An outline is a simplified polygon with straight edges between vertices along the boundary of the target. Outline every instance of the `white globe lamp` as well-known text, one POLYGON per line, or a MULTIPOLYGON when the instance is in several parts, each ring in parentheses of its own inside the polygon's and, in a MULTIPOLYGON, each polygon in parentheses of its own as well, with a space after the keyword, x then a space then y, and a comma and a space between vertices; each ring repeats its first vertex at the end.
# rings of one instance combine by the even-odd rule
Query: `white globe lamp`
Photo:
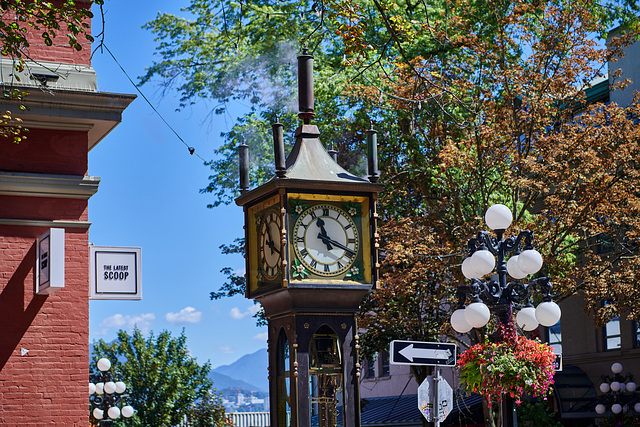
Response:
POLYGON ((93 414, 94 418, 98 419, 99 420, 103 418, 104 414, 103 410, 99 409, 100 408, 96 408, 93 410, 93 414))
POLYGON ((488 227, 494 230, 504 230, 508 228, 511 224, 512 220, 512 214, 510 209, 506 206, 502 204, 495 204, 488 208, 485 214, 485 221, 488 227))
POLYGON ((616 403, 612 405, 611 410, 614 414, 618 414, 622 412, 622 405, 616 403))
POLYGON ((556 324, 560 320, 561 316, 561 310, 559 306, 555 302, 551 301, 543 301, 536 307, 535 311, 535 315, 538 322, 543 326, 550 327, 556 324))
POLYGON ((622 372, 623 368, 623 366, 619 363, 616 362, 611 365, 611 371, 615 374, 619 374, 622 372))
POLYGON ((121 394, 126 390, 126 385, 124 382, 120 381, 119 381, 115 383, 116 390, 115 388, 115 391, 116 393, 121 394))
POLYGON ((110 381, 104 384, 104 392, 107 394, 112 394, 115 392, 116 388, 116 386, 114 382, 110 381))
POLYGON ((93 383, 89 383, 89 394, 91 395, 95 393, 96 391, 96 385, 93 383))
POLYGON ((518 266, 523 273, 529 274, 533 274, 539 271, 543 264, 543 259, 540 253, 534 249, 525 250, 518 255, 518 261, 517 259, 518 266))
POLYGON ((635 411, 640 413, 640 402, 636 403, 635 402, 634 409, 635 411))
POLYGON ((522 308, 517 314, 516 317, 516 322, 519 327, 526 331, 533 331, 538 327, 539 323, 536 318, 536 309, 531 306, 522 308))
POLYGON ((606 409, 605 405, 601 404, 597 404, 595 408, 596 413, 601 415, 602 413, 603 415, 606 410, 606 409))
POLYGON ((451 318, 451 324, 454 330, 459 333, 465 333, 469 332, 473 327, 467 323, 465 316, 465 309, 457 309, 452 313, 451 318))
POLYGON ((109 370, 111 366, 111 362, 107 359, 106 358, 102 358, 98 360, 97 365, 98 369, 103 372, 109 370))
POLYGON ((512 255, 507 262, 507 271, 509 275, 513 278, 518 280, 525 278, 528 274, 523 272, 518 265, 518 261, 519 255, 512 255))
POLYGON ((123 417, 128 418, 130 418, 134 413, 134 408, 128 405, 127 405, 123 407, 121 412, 123 417))
POLYGON ((482 302, 478 299, 470 304, 465 308, 465 319, 470 326, 476 328, 481 328, 485 326, 488 322, 490 318, 490 311, 488 307, 482 302))
POLYGON ((104 392, 104 383, 100 382, 101 383, 96 383, 95 386, 96 390, 95 391, 97 394, 102 395, 104 392))
POLYGON ((474 278, 478 279, 482 277, 482 276, 475 272, 471 265, 471 257, 467 257, 463 262, 461 267, 463 275, 468 279, 472 279, 474 278))
POLYGON ((615 392, 619 392, 621 389, 621 383, 616 381, 612 381, 610 385, 611 391, 615 392))
POLYGON ((487 249, 475 251, 471 257, 471 268, 481 277, 492 272, 495 266, 495 259, 493 255, 487 249))
POLYGON ((121 412, 119 408, 116 406, 109 408, 108 413, 109 418, 114 419, 115 419, 119 418, 121 412))
POLYGON ((632 381, 631 381, 626 384, 626 391, 630 393, 632 393, 636 391, 637 387, 636 383, 632 381))
POLYGON ((601 383, 599 388, 602 393, 608 393, 611 389, 609 383, 604 382, 602 383, 601 383))

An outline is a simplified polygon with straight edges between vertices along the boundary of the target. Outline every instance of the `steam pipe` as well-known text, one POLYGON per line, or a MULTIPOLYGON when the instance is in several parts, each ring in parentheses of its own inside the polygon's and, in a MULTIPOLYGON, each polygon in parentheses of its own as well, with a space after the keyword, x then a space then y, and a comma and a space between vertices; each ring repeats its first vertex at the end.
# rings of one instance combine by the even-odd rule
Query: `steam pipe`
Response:
POLYGON ((242 194, 249 190, 249 146, 244 143, 244 141, 238 146, 239 162, 239 179, 240 193, 242 194))
POLYGON ((281 178, 285 176, 286 172, 286 163, 283 134, 283 124, 278 121, 276 116, 276 123, 272 124, 273 141, 274 147, 274 152, 276 175, 281 178))
POLYGON ((377 132, 372 128, 367 131, 367 147, 368 167, 369 181, 374 183, 378 181, 380 174, 378 167, 377 137, 377 132))
POLYGON ((309 123, 311 119, 315 117, 314 108, 313 66, 313 56, 308 53, 308 49, 303 48, 302 53, 297 57, 298 61, 298 83, 299 105, 299 118, 303 120, 305 124, 309 123))

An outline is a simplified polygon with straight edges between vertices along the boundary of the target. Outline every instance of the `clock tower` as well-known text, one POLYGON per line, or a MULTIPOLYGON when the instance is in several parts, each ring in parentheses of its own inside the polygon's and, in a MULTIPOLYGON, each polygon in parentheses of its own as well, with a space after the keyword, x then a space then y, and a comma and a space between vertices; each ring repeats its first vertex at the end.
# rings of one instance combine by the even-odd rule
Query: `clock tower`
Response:
POLYGON ((243 193, 235 202, 244 209, 246 256, 246 296, 259 301, 263 306, 268 322, 269 373, 271 426, 307 427, 312 425, 327 426, 360 427, 358 340, 355 316, 362 298, 376 286, 377 266, 376 197, 384 186, 376 183, 378 178, 375 130, 367 131, 369 150, 369 178, 362 178, 351 174, 338 165, 335 160, 323 147, 317 126, 309 123, 314 116, 313 97, 313 57, 304 52, 298 57, 299 115, 303 122, 295 132, 296 142, 285 162, 281 123, 273 124, 276 174, 269 182, 248 191, 247 146, 240 146, 240 185, 243 193))

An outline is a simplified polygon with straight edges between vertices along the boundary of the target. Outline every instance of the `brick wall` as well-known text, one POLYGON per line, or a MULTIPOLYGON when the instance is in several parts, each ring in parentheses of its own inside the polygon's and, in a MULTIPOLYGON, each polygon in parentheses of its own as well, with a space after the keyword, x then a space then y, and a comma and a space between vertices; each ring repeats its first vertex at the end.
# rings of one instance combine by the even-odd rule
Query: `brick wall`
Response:
MULTIPOLYGON (((66 28, 66 23, 61 22, 61 29, 55 32, 56 37, 52 39, 52 46, 47 46, 42 37, 43 29, 36 30, 29 26, 25 25, 27 32, 30 45, 25 51, 29 58, 35 60, 67 63, 72 64, 90 65, 91 49, 91 43, 87 41, 83 35, 78 35, 78 41, 84 46, 80 52, 69 46, 66 28)), ((90 7, 90 3, 84 0, 80 0, 76 2, 77 7, 90 7)), ((86 23, 90 25, 86 30, 88 34, 91 34, 91 21, 87 19, 86 23)), ((64 2, 60 0, 55 0, 51 2, 58 7, 64 2)), ((9 13, 5 18, 10 19, 9 13)))
POLYGON ((50 174, 85 175, 87 171, 87 147, 88 143, 87 132, 52 130, 46 129, 30 128, 25 141, 19 144, 4 144, 5 141, 0 141, 6 147, 2 147, 2 155, 0 155, 0 170, 50 174))
POLYGON ((7 426, 87 426, 89 413, 88 394, 89 359, 88 314, 88 229, 67 229, 65 239, 65 288, 49 296, 36 295, 34 273, 36 247, 35 240, 47 228, 16 226, 0 226, 0 332, 0 425, 7 426), (23 348, 29 352, 21 356, 23 348))
MULTIPOLYGON (((81 223, 88 220, 87 199, 12 195, 0 195, 0 426, 88 426, 89 420, 88 380, 89 376, 88 228, 81 223), (81 222, 65 230, 65 287, 48 296, 35 295, 36 238, 50 227, 27 221, 54 221, 81 222), (12 220, 26 220, 25 225, 11 225, 12 220), (22 349, 29 351, 22 356, 22 349)), ((0 139, 0 171, 72 175, 86 175, 88 138, 86 132, 38 129, 32 129, 27 140, 17 145, 0 139)))

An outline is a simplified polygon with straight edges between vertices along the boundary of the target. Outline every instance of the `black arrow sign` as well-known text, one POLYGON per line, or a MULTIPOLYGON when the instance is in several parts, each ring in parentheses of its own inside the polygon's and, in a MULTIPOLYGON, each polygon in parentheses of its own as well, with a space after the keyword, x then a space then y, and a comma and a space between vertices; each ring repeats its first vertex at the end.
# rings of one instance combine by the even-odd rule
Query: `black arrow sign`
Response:
POLYGON ((443 366, 455 366, 456 362, 456 344, 451 343, 429 342, 403 341, 396 340, 391 342, 391 346, 390 351, 392 364, 422 365, 443 366))

